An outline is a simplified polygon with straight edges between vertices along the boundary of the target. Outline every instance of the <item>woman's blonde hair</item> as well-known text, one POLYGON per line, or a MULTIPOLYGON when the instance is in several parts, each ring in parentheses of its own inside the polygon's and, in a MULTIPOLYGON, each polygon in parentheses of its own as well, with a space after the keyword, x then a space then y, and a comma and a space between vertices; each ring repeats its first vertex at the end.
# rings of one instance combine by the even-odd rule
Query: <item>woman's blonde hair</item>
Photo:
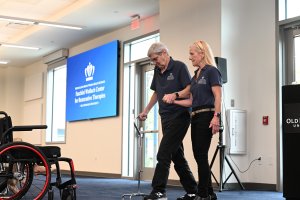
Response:
POLYGON ((196 47, 196 51, 204 53, 204 60, 205 64, 212 65, 210 66, 215 66, 216 68, 216 64, 213 53, 210 46, 207 42, 201 40, 197 40, 199 41, 194 42, 192 46, 195 46, 196 47))

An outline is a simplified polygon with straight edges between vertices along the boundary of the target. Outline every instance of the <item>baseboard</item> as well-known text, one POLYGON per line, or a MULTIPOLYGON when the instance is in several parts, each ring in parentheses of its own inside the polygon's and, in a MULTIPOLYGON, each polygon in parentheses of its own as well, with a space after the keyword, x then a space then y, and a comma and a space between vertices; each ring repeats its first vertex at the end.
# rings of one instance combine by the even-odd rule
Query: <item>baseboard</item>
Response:
MULTIPOLYGON (((122 178, 121 174, 104 173, 92 172, 81 171, 77 171, 75 172, 76 176, 90 177, 101 178, 122 178)), ((67 170, 61 170, 62 174, 66 174, 67 175, 71 173, 67 170)))
MULTIPOLYGON (((101 173, 96 172, 76 171, 76 176, 90 177, 101 178, 121 178, 134 180, 133 179, 132 177, 122 177, 121 174, 101 173)), ((244 185, 245 190, 268 191, 276 191, 276 184, 272 184, 256 183, 246 182, 248 183, 242 183, 243 187, 244 185)), ((241 190, 240 184, 236 183, 226 183, 222 189, 225 190, 241 190)), ((179 180, 168 179, 168 186, 175 187, 181 187, 181 184, 179 180)), ((218 190, 219 186, 215 183, 213 183, 214 190, 218 190)), ((69 170, 62 170, 61 173, 64 174, 69 174, 69 170)))
MULTIPOLYGON (((242 184, 245 189, 245 190, 268 191, 276 191, 276 184, 272 184, 256 183, 246 182, 248 183, 242 183, 242 184)), ((225 190, 240 190, 242 189, 240 185, 237 183, 226 183, 222 189, 225 190)), ((173 186, 177 186, 181 187, 181 182, 180 184, 179 180, 169 180, 168 183, 168 185, 173 186)), ((215 190, 219 190, 219 186, 215 183, 213 183, 213 186, 215 190)))
MULTIPOLYGON (((249 183, 241 183, 242 185, 245 189, 246 190, 264 191, 276 191, 276 184, 271 184, 257 183, 253 183, 247 182, 249 183)), ((224 186, 223 190, 240 190, 242 189, 240 185, 237 183, 226 183, 224 186)), ((214 188, 219 189, 219 187, 215 182, 213 185, 214 188)))

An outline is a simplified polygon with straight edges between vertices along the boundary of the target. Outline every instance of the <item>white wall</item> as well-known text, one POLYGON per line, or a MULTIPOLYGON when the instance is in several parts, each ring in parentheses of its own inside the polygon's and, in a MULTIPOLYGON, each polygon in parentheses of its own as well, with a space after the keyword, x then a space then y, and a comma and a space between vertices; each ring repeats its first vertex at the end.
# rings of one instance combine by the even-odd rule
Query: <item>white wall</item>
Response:
POLYGON ((3 111, 5 110, 5 102, 3 97, 5 93, 5 68, 1 68, 0 66, 0 90, 1 94, 0 101, 0 110, 3 111))
MULTIPOLYGON (((26 67, 23 74, 23 83, 22 88, 26 93, 25 89, 30 90, 36 89, 40 90, 40 86, 34 85, 35 84, 42 84, 42 94, 40 98, 37 98, 41 95, 35 95, 40 93, 40 91, 30 91, 30 95, 25 95, 29 100, 24 97, 20 100, 23 106, 22 112, 23 116, 22 120, 22 124, 27 125, 34 125, 45 124, 46 118, 46 87, 47 65, 43 64, 43 60, 41 60, 26 67), (38 76, 43 75, 42 82, 26 82, 26 80, 38 75, 38 76)), ((40 145, 45 143, 45 134, 46 130, 34 130, 31 132, 24 132, 18 133, 17 137, 21 137, 23 141, 31 143, 36 145, 40 145)))
POLYGON ((17 68, 5 67, 7 68, 0 69, 0 74, 1 72, 0 79, 1 77, 0 86, 1 97, 0 104, 0 110, 2 110, 6 112, 15 119, 16 123, 20 123, 22 118, 22 112, 23 106, 20 102, 20 99, 23 99, 23 69, 17 68))
MULTIPOLYGON (((182 60, 188 65, 191 72, 195 70, 190 64, 188 57, 188 46, 193 42, 200 39, 205 40, 210 44, 214 52, 215 56, 220 56, 227 59, 228 82, 224 86, 224 97, 225 109, 229 108, 231 99, 235 100, 235 108, 247 110, 247 154, 240 156, 230 156, 242 172, 249 166, 252 160, 261 156, 263 161, 254 163, 250 170, 244 173, 240 173, 233 163, 234 168, 242 182, 248 182, 276 184, 276 88, 275 25, 275 2, 271 0, 262 1, 258 0, 251 1, 245 0, 202 0, 176 1, 175 5, 172 0, 164 0, 160 2, 160 25, 161 41, 167 44, 170 50, 172 56, 176 59, 182 60), (262 125, 262 116, 269 115, 269 126, 262 125)), ((190 137, 188 132, 185 142, 185 151, 194 175, 197 176, 196 169, 196 165, 193 159, 191 148, 190 137)), ((218 137, 214 137, 210 152, 211 158, 217 146, 218 137)), ((214 174, 219 176, 219 162, 218 156, 213 169, 214 174)), ((170 178, 178 178, 173 169, 170 174, 170 178)), ((235 178, 231 178, 229 182, 236 182, 235 178)), ((228 168, 224 175, 229 173, 228 168)))
POLYGON ((231 156, 241 170, 245 170, 253 159, 262 156, 262 161, 254 163, 248 172, 242 174, 235 168, 242 181, 248 182, 267 183, 276 184, 276 97, 276 57, 275 46, 276 42, 275 37, 275 1, 271 0, 222 0, 222 40, 221 45, 222 49, 222 57, 227 58, 228 83, 224 84, 225 102, 226 108, 230 108, 230 100, 234 98, 235 108, 247 110, 247 154, 242 156, 231 156), (269 116, 269 126, 262 125, 262 116, 269 116))

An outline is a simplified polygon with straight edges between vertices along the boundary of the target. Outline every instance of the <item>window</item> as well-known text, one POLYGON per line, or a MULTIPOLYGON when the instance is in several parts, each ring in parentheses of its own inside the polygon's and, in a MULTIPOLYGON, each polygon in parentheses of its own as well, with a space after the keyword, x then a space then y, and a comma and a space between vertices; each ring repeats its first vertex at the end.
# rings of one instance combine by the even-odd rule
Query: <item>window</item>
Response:
POLYGON ((124 44, 124 63, 127 63, 135 61, 147 57, 148 46, 149 48, 153 42, 158 42, 160 38, 159 36, 159 33, 158 33, 132 41, 124 44))
POLYGON ((295 55, 294 55, 295 57, 295 82, 300 83, 300 35, 297 35, 294 39, 294 45, 295 51, 294 49, 295 55))
POLYGON ((287 19, 295 17, 300 16, 300 9, 299 11, 300 5, 300 1, 298 0, 286 0, 286 14, 287 18, 286 16, 287 19))
POLYGON ((65 127, 66 121, 65 122, 66 99, 66 65, 61 66, 48 70, 48 76, 47 81, 48 79, 47 90, 47 120, 48 128, 46 134, 46 142, 49 143, 65 142, 65 127))
POLYGON ((299 11, 300 5, 300 1, 298 0, 279 0, 279 4, 278 9, 279 7, 279 20, 283 20, 300 16, 300 9, 299 11))
MULTIPOLYGON (((300 59, 299 55, 300 51, 300 9, 299 10, 300 4, 300 0, 279 0, 278 3, 279 18, 280 22, 279 28, 280 36, 279 48, 283 55, 281 59, 282 63, 283 73, 282 75, 283 77, 282 81, 283 85, 288 84, 296 83, 300 83, 300 59)), ((281 53, 278 54, 281 55, 281 53)))

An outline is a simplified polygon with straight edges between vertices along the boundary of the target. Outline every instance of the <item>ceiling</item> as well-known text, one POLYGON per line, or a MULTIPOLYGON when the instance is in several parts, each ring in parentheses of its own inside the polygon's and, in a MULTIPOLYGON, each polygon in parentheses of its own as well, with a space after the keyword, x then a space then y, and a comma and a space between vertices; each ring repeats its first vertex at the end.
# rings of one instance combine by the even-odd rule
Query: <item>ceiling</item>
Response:
POLYGON ((8 66, 11 67, 24 67, 39 60, 44 56, 57 50, 63 48, 70 48, 81 43, 100 36, 119 28, 130 25, 131 21, 131 17, 137 14, 143 19, 156 14, 159 12, 159 0, 0 0, 0 15, 18 18, 31 19, 72 25, 83 26, 83 30, 75 30, 18 23, 14 23, 0 20, 0 43, 6 43, 27 46, 39 47, 39 50, 22 49, 0 46, 0 60, 4 60, 10 62, 6 65, 0 64, 0 67, 8 66))

